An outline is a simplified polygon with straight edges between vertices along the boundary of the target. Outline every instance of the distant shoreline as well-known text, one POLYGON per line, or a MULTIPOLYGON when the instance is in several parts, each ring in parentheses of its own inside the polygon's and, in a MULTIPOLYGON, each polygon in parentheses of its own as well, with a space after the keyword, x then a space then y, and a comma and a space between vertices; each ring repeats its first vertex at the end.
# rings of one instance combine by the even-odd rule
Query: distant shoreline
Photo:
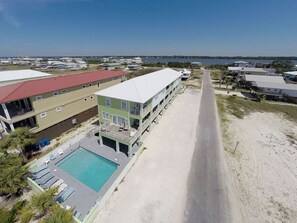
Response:
MULTIPOLYGON (((90 58, 102 58, 106 57, 125 58, 137 57, 146 58, 164 58, 169 59, 167 58, 184 59, 246 59, 265 60, 273 60, 277 59, 292 60, 297 60, 297 56, 183 56, 179 55, 167 56, 162 55, 158 56, 145 56, 139 55, 123 56, 119 55, 97 56, 78 56, 80 55, 72 56, 64 55, 62 56, 28 56, 35 58, 35 57, 48 58, 67 57, 71 57, 90 58)), ((1 56, 0 58, 16 58, 21 56, 1 56)))

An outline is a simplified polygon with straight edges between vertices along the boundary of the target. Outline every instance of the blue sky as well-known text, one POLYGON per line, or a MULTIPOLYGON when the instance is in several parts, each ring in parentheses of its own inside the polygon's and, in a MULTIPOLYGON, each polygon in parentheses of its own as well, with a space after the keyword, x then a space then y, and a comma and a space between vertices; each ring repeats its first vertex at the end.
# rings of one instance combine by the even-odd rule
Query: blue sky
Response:
POLYGON ((261 55, 274 56, 297 56, 297 0, 145 0, 0 0, 0 56, 39 55, 49 56, 54 55, 196 55, 257 56, 261 55))

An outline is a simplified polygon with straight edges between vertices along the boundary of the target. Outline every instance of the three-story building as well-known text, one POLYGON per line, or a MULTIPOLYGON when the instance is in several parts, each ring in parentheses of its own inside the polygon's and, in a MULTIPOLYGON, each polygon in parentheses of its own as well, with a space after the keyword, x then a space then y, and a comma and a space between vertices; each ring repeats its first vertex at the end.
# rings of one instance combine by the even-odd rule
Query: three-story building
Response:
POLYGON ((8 133, 19 127, 28 127, 32 132, 36 133, 37 140, 48 137, 53 138, 58 136, 62 133, 76 125, 98 114, 96 97, 93 95, 97 91, 119 83, 126 79, 123 71, 96 71, 77 74, 60 76, 27 81, 0 87, 0 124, 4 130, 8 133))
POLYGON ((122 151, 130 157, 133 155, 133 146, 138 143, 145 132, 150 130, 151 122, 157 122, 158 117, 179 91, 181 82, 181 73, 171 69, 164 69, 159 71, 155 72, 132 79, 100 91, 96 93, 98 101, 99 117, 101 124, 99 132, 100 144, 107 144, 115 148, 117 152, 122 151))

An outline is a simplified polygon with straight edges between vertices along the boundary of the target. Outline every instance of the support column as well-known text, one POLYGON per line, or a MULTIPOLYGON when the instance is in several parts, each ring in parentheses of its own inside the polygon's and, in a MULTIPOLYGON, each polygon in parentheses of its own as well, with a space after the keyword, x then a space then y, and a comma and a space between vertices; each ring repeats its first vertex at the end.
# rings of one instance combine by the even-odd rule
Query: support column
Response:
POLYGON ((7 128, 4 122, 1 120, 0 123, 2 127, 6 134, 7 132, 8 134, 7 129, 7 128))
POLYGON ((116 141, 116 152, 119 153, 120 151, 119 141, 116 141))
POLYGON ((99 133, 99 141, 100 145, 103 145, 103 140, 101 135, 99 133))
POLYGON ((130 145, 128 148, 128 155, 130 159, 133 155, 132 147, 130 145))
POLYGON ((6 119, 10 120, 11 118, 5 103, 1 104, 5 114, 6 118, 6 119))
POLYGON ((15 129, 13 124, 9 124, 12 132, 13 131, 15 130, 15 129))

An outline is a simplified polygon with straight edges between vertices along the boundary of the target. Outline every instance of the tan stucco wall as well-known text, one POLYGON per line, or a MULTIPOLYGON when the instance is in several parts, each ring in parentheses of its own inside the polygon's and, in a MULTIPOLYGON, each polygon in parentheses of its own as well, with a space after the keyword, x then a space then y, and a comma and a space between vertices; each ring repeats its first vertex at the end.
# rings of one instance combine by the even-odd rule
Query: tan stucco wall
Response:
POLYGON ((61 94, 61 90, 58 91, 60 95, 56 96, 53 96, 53 92, 47 93, 42 95, 42 100, 36 101, 36 96, 30 97, 31 102, 34 109, 34 113, 36 114, 36 121, 39 127, 33 131, 37 132, 49 127, 62 121, 86 110, 97 105, 97 100, 95 95, 92 95, 96 92, 103 89, 119 83, 121 82, 121 78, 107 82, 100 83, 99 88, 97 86, 97 82, 93 82, 91 87, 88 87, 88 83, 86 88, 82 88, 82 85, 70 88, 68 88, 68 92, 61 94), (41 118, 40 114, 46 111, 46 117, 41 118), (59 107, 63 108, 59 113, 55 110, 59 107))

